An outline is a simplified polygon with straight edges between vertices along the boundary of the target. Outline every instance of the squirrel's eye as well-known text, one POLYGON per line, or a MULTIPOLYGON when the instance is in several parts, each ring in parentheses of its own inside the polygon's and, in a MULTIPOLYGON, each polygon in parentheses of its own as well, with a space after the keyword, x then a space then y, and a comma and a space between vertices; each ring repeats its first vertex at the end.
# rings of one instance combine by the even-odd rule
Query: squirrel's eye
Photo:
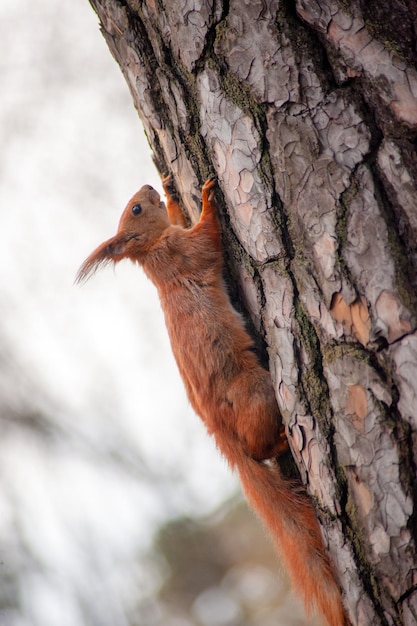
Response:
POLYGON ((138 215, 142 212, 142 207, 139 203, 132 206, 132 211, 133 215, 137 216, 138 215))

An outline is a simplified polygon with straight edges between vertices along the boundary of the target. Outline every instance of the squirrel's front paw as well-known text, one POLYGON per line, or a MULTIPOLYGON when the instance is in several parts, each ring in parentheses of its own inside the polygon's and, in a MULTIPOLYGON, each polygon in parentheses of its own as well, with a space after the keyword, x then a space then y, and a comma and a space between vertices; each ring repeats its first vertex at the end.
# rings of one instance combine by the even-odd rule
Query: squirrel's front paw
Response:
POLYGON ((206 199, 210 201, 214 200, 214 194, 212 190, 217 186, 217 180, 216 176, 213 175, 205 181, 204 186, 203 184, 202 191, 203 201, 206 199))
POLYGON ((163 176, 161 180, 164 191, 167 197, 178 200, 178 196, 177 191, 175 185, 174 178, 171 173, 167 175, 163 176))

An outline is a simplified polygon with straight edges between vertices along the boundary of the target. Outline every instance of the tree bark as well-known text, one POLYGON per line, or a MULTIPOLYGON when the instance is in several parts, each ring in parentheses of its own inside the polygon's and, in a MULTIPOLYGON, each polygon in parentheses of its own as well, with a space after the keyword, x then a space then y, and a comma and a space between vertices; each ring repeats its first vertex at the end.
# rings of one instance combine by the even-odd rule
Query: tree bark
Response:
POLYGON ((198 216, 201 183, 212 173, 217 175, 223 198, 221 210, 225 236, 225 254, 242 302, 267 345, 271 371, 293 454, 315 503, 329 552, 337 569, 352 624, 415 624, 417 619, 416 496, 417 433, 417 343, 416 320, 417 211, 416 156, 417 111, 416 32, 417 5, 411 0, 319 0, 229 0, 91 0, 111 51, 123 71, 161 172, 172 172, 185 210, 193 222, 198 216))

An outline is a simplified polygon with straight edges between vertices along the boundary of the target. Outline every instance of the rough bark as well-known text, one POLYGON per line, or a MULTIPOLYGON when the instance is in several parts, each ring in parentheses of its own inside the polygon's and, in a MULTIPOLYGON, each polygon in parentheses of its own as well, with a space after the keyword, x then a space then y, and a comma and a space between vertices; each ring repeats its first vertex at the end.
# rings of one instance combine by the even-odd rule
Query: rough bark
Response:
POLYGON ((224 200, 221 207, 225 236, 225 252, 244 305, 267 345, 271 370, 294 456, 316 505, 327 545, 336 565, 352 624, 416 624, 417 614, 415 527, 417 440, 417 351, 416 308, 417 220, 416 145, 417 117, 416 26, 417 8, 413 0, 375 1, 311 0, 229 0, 92 0, 108 44, 125 76, 161 172, 172 172, 186 212, 193 221, 198 214, 201 182, 211 173, 216 173, 224 200))

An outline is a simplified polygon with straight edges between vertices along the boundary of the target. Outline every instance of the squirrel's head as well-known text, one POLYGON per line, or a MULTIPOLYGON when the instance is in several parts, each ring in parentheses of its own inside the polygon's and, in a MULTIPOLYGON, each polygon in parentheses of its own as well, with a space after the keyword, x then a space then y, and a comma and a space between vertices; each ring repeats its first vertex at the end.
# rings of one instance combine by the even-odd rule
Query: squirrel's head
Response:
POLYGON ((86 279, 100 267, 109 263, 115 263, 124 258, 129 258, 134 261, 142 258, 170 225, 165 205, 160 199, 158 192, 149 185, 144 185, 131 199, 127 205, 121 217, 116 235, 103 243, 89 256, 79 269, 76 280, 78 282, 86 279))

